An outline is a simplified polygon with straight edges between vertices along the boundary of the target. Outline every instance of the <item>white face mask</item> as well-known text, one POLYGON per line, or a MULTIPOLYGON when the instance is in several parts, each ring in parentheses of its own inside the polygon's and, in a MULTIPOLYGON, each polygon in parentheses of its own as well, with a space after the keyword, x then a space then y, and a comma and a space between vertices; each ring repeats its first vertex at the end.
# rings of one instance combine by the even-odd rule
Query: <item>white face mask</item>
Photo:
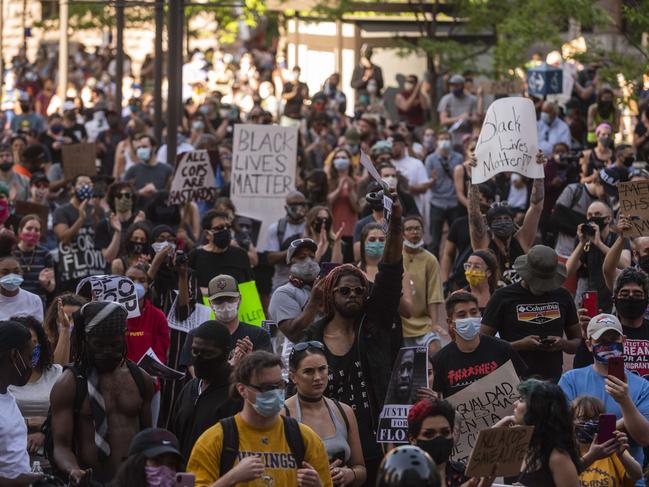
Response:
POLYGON ((413 243, 405 239, 403 241, 404 246, 405 246, 411 249, 416 249, 420 248, 424 246, 424 240, 422 239, 415 243, 413 243))
POLYGON ((479 332, 481 324, 481 317, 468 317, 470 318, 459 319, 455 320, 455 330, 458 335, 465 340, 469 341, 473 339, 479 332))
POLYGON ((386 183, 389 189, 396 189, 398 181, 397 177, 395 176, 387 176, 382 178, 382 181, 386 183))
POLYGON ((151 248, 153 249, 155 253, 158 253, 170 246, 175 252, 175 249, 176 245, 167 241, 162 241, 164 242, 155 242, 151 244, 151 248))
POLYGON ((212 305, 217 320, 225 322, 229 322, 234 320, 238 315, 239 302, 231 303, 226 302, 216 305, 212 305))

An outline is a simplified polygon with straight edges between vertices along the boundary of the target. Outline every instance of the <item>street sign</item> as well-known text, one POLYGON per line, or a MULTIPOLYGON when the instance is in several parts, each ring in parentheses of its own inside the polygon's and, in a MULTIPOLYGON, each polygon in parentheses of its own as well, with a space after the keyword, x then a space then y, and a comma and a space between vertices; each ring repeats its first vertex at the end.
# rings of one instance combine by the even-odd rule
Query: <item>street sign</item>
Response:
POLYGON ((563 90, 563 74, 562 70, 548 65, 545 63, 537 67, 529 69, 527 74, 528 92, 531 95, 544 96, 552 94, 560 94, 563 90))

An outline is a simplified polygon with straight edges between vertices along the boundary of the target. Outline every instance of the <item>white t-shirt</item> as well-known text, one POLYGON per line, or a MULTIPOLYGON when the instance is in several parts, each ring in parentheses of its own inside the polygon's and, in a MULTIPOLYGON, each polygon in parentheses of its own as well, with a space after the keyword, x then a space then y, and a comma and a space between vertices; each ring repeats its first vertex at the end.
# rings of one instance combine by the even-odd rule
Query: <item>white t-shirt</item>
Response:
POLYGON ((47 416, 50 404, 50 393, 54 384, 62 374, 63 370, 62 366, 58 364, 53 364, 50 368, 44 371, 38 380, 21 387, 15 386, 9 386, 8 390, 13 394, 15 398, 21 413, 25 417, 47 416))
POLYGON ((43 302, 39 296, 20 288, 18 295, 12 297, 8 297, 0 294, 0 320, 7 320, 13 316, 31 316, 43 323, 44 317, 43 302))
POLYGON ((23 418, 18 408, 14 396, 8 392, 4 394, 0 394, 0 477, 14 479, 20 475, 31 472, 29 456, 27 452, 27 428, 23 418))
MULTIPOLYGON (((419 185, 426 182, 429 178, 425 166, 421 161, 406 154, 402 159, 393 161, 394 165, 398 172, 406 178, 410 186, 419 185)), ((414 198, 420 214, 423 214, 425 203, 425 193, 421 193, 412 195, 414 198)))

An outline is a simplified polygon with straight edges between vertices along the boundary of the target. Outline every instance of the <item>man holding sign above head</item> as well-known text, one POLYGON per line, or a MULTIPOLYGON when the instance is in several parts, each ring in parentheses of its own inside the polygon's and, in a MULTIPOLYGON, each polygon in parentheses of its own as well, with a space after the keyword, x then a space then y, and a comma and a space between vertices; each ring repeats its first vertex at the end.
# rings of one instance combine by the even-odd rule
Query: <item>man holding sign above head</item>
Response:
POLYGON ((562 372, 563 352, 574 354, 579 344, 581 333, 574 300, 568 291, 561 286, 565 280, 566 270, 564 265, 558 261, 557 254, 550 248, 540 244, 531 248, 528 253, 517 258, 514 264, 514 269, 520 277, 521 281, 497 290, 489 301, 482 320, 481 333, 493 336, 498 333, 501 338, 511 343, 528 366, 528 376, 538 376, 557 382, 562 372))

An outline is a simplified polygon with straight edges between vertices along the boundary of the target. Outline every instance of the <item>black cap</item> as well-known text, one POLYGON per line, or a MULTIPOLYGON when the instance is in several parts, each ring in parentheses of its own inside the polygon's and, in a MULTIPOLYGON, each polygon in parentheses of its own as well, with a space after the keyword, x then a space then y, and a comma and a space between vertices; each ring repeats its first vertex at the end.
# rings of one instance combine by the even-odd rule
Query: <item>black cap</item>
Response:
POLYGON ((404 445, 394 449, 387 454, 381 463, 377 478, 376 487, 412 487, 416 486, 437 487, 441 486, 440 476, 437 472, 435 464, 428 454, 418 447, 411 445, 404 445))
POLYGON ((607 194, 612 197, 617 197, 618 195, 617 184, 621 182, 626 182, 630 178, 627 170, 613 166, 611 167, 600 170, 599 176, 603 186, 607 194))
POLYGON ((171 453, 176 454, 182 461, 182 457, 179 450, 179 442, 175 435, 166 429, 158 428, 147 428, 136 435, 133 439, 129 448, 128 455, 131 456, 139 454, 143 454, 147 458, 152 458, 165 453, 171 453))
POLYGON ((392 134, 392 136, 391 136, 393 144, 396 143, 406 143, 406 139, 405 138, 402 134, 397 132, 397 133, 392 134))
POLYGON ((41 183, 50 183, 49 179, 47 177, 44 173, 40 172, 35 172, 32 176, 30 180, 30 185, 33 185, 41 183))

